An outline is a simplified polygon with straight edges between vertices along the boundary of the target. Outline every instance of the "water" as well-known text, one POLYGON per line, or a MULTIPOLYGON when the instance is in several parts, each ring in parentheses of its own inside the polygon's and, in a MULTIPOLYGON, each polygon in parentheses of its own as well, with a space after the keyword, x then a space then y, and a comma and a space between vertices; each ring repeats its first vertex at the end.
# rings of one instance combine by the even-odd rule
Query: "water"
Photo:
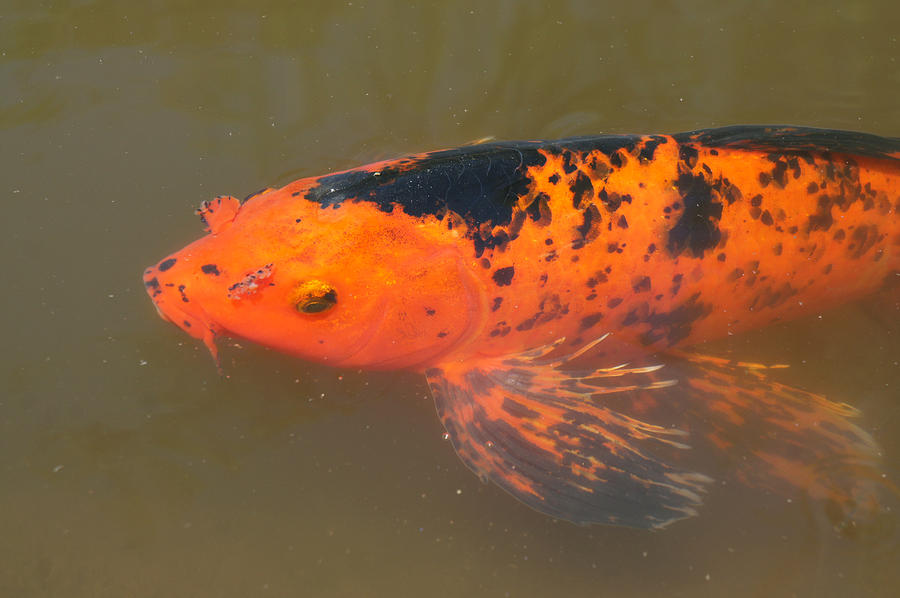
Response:
MULTIPOLYGON (((4 370, 0 401, 0 594, 11 596, 391 596, 395 595, 574 596, 893 596, 900 586, 897 515, 891 512, 865 528, 838 535, 818 505, 727 487, 711 493, 701 516, 658 533, 604 527, 582 528, 544 518, 470 475, 445 440, 420 376, 327 370, 250 346, 224 348, 225 378, 218 376, 207 354, 181 332, 158 319, 139 282, 142 268, 202 234, 192 208, 219 193, 246 195, 259 188, 411 151, 449 147, 482 137, 543 138, 597 132, 667 132, 734 123, 780 122, 900 135, 897 5, 892 2, 824 2, 811 12, 799 4, 694 2, 688 5, 505 2, 491 3, 287 3, 157 3, 73 2, 7 2, 0 11, 0 161, 3 186, 4 370)), ((887 472, 896 472, 900 459, 898 318, 888 303, 876 300, 753 333, 708 349, 793 365, 780 379, 856 404, 865 411, 863 424, 883 445, 887 472)))

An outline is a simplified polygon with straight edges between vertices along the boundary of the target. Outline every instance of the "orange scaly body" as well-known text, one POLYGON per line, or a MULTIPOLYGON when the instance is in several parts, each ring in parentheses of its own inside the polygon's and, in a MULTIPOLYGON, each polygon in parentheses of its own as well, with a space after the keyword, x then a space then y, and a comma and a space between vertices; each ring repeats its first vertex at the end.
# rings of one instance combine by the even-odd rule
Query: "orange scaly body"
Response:
POLYGON ((870 496, 850 471, 872 466, 875 449, 865 433, 845 419, 853 409, 768 381, 761 366, 721 362, 682 352, 683 347, 830 307, 876 291, 900 269, 900 141, 856 133, 784 127, 731 127, 671 135, 589 137, 549 142, 490 143, 386 161, 261 192, 243 203, 223 197, 200 208, 211 233, 145 272, 145 283, 161 314, 215 350, 214 338, 224 334, 242 337, 306 358, 334 365, 425 371, 443 422, 460 456, 473 470, 539 510, 567 520, 658 527, 692 513, 710 478, 681 464, 690 444, 757 460, 740 476, 750 483, 796 486, 849 508, 870 496), (757 422, 791 431, 763 445, 739 446, 728 431, 757 422), (836 457, 849 467, 830 475, 812 475, 820 461, 836 457))

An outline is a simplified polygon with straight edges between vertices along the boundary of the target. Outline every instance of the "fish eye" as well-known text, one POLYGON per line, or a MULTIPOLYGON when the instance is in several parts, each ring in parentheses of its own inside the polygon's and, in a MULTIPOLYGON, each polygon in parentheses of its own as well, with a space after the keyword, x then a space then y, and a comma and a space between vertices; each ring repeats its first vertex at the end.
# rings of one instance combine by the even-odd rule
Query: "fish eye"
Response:
POLYGON ((336 291, 330 284, 317 280, 310 280, 299 284, 295 293, 293 303, 298 311, 309 314, 321 313, 333 307, 337 302, 337 296, 336 291))

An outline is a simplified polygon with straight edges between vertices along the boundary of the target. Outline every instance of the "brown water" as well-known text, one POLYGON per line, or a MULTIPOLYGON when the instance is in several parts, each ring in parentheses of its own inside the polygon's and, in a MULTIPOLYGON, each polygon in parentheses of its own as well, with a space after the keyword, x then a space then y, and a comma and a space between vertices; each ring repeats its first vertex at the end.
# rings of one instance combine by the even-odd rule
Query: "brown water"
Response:
MULTIPOLYGON (((542 138, 602 132, 670 132, 714 125, 768 122, 847 128, 900 137, 900 6, 895 2, 819 2, 814 10, 786 2, 599 3, 589 2, 371 3, 357 1, 316 3, 160 2, 5 2, 0 9, 0 193, 3 197, 4 371, 0 393, 0 596, 892 596, 900 593, 900 522, 894 510, 853 533, 837 534, 818 505, 725 486, 711 492, 701 516, 657 533, 605 527, 582 528, 540 516, 469 473, 444 440, 423 380, 417 376, 328 370, 251 347, 225 347, 226 379, 218 376, 207 354, 181 332, 159 320, 140 283, 141 269, 202 234, 192 208, 219 193, 245 195, 261 187, 407 152, 453 146, 481 137, 542 138)), ((743 357, 794 364, 781 379, 855 404, 866 412, 862 424, 884 447, 886 472, 895 477, 900 461, 900 319, 887 303, 875 301, 740 337, 717 348, 743 357)))

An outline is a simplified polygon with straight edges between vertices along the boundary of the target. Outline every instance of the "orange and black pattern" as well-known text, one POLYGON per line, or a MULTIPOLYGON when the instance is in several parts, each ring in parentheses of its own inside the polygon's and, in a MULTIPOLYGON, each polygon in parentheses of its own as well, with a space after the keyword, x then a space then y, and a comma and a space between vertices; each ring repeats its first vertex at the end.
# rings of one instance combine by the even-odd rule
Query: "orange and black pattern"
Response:
POLYGON ((227 196, 204 203, 199 211, 209 234, 144 271, 144 282, 161 315, 216 351, 216 338, 233 335, 331 366, 424 371, 456 452, 471 469, 542 512, 567 520, 658 527, 694 513, 711 479, 723 466, 744 482, 788 493, 799 491, 850 512, 876 503, 877 446, 852 420, 853 408, 775 382, 763 366, 719 361, 688 352, 691 346, 815 312, 885 289, 900 271, 900 140, 861 133, 797 127, 738 126, 668 135, 605 135, 550 141, 497 142, 413 155, 261 190, 242 202, 227 196), (720 466, 698 456, 719 456, 720 466))

